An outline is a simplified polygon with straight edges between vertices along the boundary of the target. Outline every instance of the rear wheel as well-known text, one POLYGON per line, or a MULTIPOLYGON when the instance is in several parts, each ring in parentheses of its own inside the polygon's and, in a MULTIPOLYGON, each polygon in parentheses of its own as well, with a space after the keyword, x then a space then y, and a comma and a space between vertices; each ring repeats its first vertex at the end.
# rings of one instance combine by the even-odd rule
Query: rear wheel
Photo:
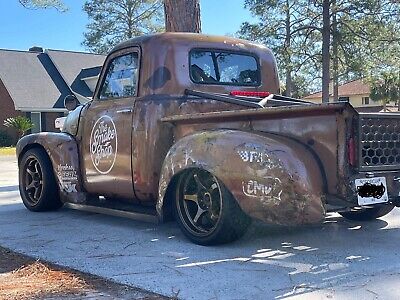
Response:
POLYGON ((26 208, 34 212, 55 210, 59 208, 63 205, 60 199, 57 185, 54 174, 52 165, 46 152, 42 149, 38 148, 34 148, 26 152, 21 159, 19 166, 19 188, 21 197, 26 208))
POLYGON ((350 220, 359 221, 368 221, 376 219, 382 217, 386 215, 392 211, 394 207, 393 205, 377 205, 372 207, 366 208, 361 208, 357 210, 355 210, 344 212, 340 212, 341 215, 345 218, 350 220))
POLYGON ((213 174, 201 169, 193 169, 186 172, 179 178, 176 191, 175 208, 175 215, 178 223, 183 232, 192 242, 202 245, 210 245, 230 242, 242 236, 245 232, 251 221, 249 217, 244 214, 230 192, 226 188, 213 174))

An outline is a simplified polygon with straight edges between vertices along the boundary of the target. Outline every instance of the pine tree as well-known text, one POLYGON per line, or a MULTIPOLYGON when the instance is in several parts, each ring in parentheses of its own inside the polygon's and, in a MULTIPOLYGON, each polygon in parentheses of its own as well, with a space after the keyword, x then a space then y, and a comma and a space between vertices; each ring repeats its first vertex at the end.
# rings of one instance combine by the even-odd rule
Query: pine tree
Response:
POLYGON ((40 9, 55 8, 62 12, 66 12, 67 8, 61 0, 19 0, 19 3, 26 8, 31 9, 40 9))
POLYGON ((400 71, 395 71, 391 72, 387 71, 369 78, 371 89, 370 97, 374 101, 378 101, 383 103, 384 107, 384 112, 386 109, 386 104, 390 102, 394 102, 398 104, 398 109, 400 112, 400 71))
POLYGON ((386 66, 392 63, 398 64, 392 57, 399 57, 400 49, 400 5, 399 1, 385 0, 364 1, 348 0, 320 0, 298 1, 266 0, 246 0, 245 5, 260 20, 259 24, 244 23, 239 34, 257 40, 266 41, 267 46, 271 47, 277 55, 281 68, 285 72, 286 81, 288 86, 288 73, 292 70, 294 61, 297 65, 306 65, 293 73, 293 81, 296 82, 299 78, 306 84, 316 78, 321 78, 319 86, 323 91, 323 102, 328 102, 330 94, 329 87, 330 83, 334 82, 334 96, 336 101, 338 97, 338 85, 342 82, 367 76, 378 66, 386 66), (284 44, 288 45, 287 36, 279 33, 285 28, 281 25, 287 20, 288 10, 292 21, 286 32, 296 32, 290 35, 291 42, 289 49, 283 48, 290 56, 281 51, 284 44))
POLYGON ((317 73, 314 67, 319 66, 320 55, 317 51, 316 44, 315 26, 312 23, 312 18, 308 15, 308 0, 245 0, 245 7, 249 9, 253 15, 258 17, 259 22, 255 24, 251 24, 248 22, 243 23, 239 32, 240 37, 265 44, 276 54, 280 72, 280 77, 285 79, 284 89, 287 96, 300 96, 307 92, 307 86, 311 85, 315 78, 311 75, 317 73))
POLYGON ((97 53, 106 53, 119 42, 141 35, 157 32, 163 30, 163 11, 162 2, 158 0, 87 0, 84 5, 83 9, 88 15, 90 22, 87 26, 87 32, 84 33, 84 40, 82 43, 88 50, 97 53))

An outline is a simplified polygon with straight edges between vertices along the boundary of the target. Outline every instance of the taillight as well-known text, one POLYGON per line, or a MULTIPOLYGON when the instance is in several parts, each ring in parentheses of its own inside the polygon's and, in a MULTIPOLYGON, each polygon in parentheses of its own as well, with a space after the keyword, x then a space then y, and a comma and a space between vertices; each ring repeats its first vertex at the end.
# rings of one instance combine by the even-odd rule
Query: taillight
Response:
POLYGON ((268 97, 271 93, 263 91, 232 91, 231 90, 230 95, 237 96, 257 97, 262 98, 268 97))
POLYGON ((349 164, 354 167, 356 166, 356 150, 355 139, 352 137, 351 137, 348 142, 348 156, 349 164))

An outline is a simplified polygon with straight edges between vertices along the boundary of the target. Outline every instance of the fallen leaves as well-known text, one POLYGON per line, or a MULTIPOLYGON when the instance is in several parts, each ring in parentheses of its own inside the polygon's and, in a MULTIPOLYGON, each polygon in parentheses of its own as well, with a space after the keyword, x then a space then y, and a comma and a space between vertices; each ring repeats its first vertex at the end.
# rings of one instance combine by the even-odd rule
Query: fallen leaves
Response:
POLYGON ((8 273, 0 274, 0 299, 15 299, 21 300, 59 294, 63 295, 68 294, 77 294, 84 290, 87 286, 84 280, 74 274, 67 271, 54 270, 38 261, 8 273))

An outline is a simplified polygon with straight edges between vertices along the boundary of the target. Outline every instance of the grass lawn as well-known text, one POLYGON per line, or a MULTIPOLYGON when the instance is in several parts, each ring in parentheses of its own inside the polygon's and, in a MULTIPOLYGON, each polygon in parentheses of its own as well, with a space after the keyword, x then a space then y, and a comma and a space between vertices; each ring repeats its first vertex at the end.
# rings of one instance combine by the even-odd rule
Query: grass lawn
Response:
POLYGON ((15 155, 15 151, 16 151, 15 147, 0 147, 0 156, 11 155, 15 155))

